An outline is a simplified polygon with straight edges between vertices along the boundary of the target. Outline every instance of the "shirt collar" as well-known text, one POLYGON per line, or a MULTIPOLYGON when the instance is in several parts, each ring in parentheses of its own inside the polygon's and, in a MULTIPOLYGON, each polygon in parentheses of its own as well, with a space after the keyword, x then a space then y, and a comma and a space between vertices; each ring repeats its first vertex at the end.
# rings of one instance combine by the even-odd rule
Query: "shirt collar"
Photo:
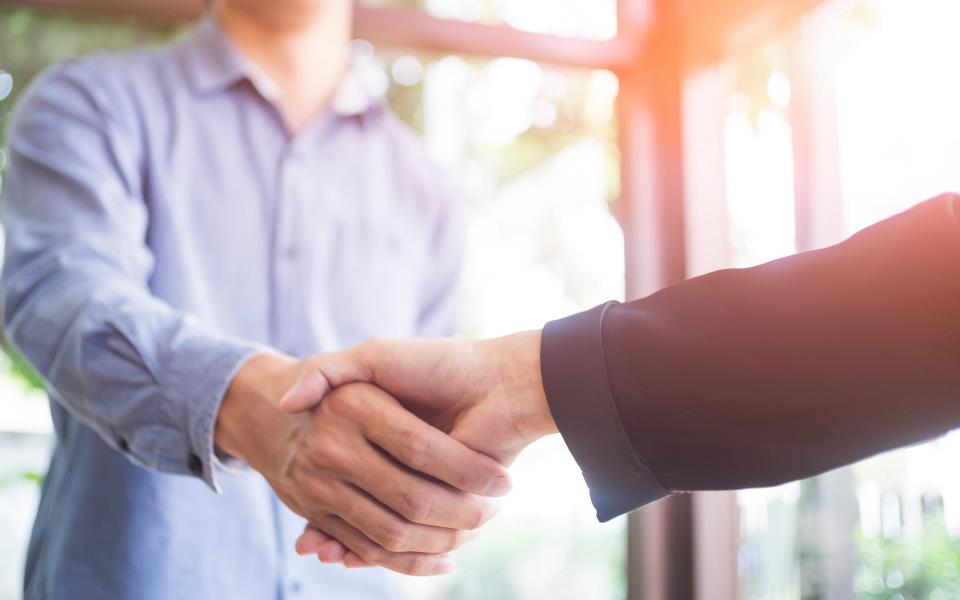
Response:
POLYGON ((192 84, 198 93, 206 95, 222 91, 245 79, 249 79, 249 63, 232 44, 212 16, 206 16, 190 33, 184 44, 184 64, 192 84))
MULTIPOLYGON (((274 102, 277 92, 274 83, 239 51, 211 15, 201 20, 184 43, 184 64, 192 84, 199 94, 206 95, 221 92, 242 81, 248 81, 267 101, 274 102)), ((383 95, 366 89, 358 81, 363 79, 354 65, 348 67, 331 108, 339 116, 359 116, 380 110, 383 104, 383 95)))

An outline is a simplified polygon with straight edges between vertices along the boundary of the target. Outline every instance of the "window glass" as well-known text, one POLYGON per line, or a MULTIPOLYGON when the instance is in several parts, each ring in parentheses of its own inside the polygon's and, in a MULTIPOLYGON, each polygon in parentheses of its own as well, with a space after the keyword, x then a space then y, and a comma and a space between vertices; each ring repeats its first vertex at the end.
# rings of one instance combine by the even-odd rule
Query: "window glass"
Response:
MULTIPOLYGON (((455 56, 419 57, 386 53, 374 59, 391 78, 390 104, 421 131, 434 159, 455 176, 470 210, 469 244, 465 274, 464 331, 470 337, 488 337, 541 326, 546 321, 623 295, 623 237, 608 205, 619 189, 613 111, 618 82, 610 72, 549 69, 528 61, 512 59, 474 60, 455 56)), ((481 536, 462 551, 460 570, 449 577, 426 580, 403 579, 410 598, 462 599, 559 598, 621 598, 625 596, 625 518, 598 525, 579 471, 558 436, 533 445, 514 465, 515 492, 503 502, 501 512, 481 536)))
MULTIPOLYGON (((810 480, 770 489, 739 492, 741 597, 758 599, 854 597, 891 600, 955 598, 960 592, 960 573, 955 566, 960 544, 960 492, 952 467, 960 457, 960 435, 954 433, 932 443, 892 452, 810 480)), ((845 236, 935 195, 959 188, 960 174, 955 165, 960 145, 960 83, 955 76, 960 60, 952 46, 954 24, 960 19, 960 5, 932 0, 905 3, 894 0, 834 0, 801 23, 831 37, 831 58, 819 65, 823 77, 835 78, 842 206, 840 230, 845 236)), ((734 264, 754 264, 791 251, 792 149, 789 102, 791 53, 803 52, 796 29, 730 60, 731 98, 726 132, 728 212, 732 223, 728 242, 736 251, 734 264), (742 122, 742 114, 754 114, 751 128, 742 122), (769 110, 767 121, 765 126, 760 115, 769 110)))

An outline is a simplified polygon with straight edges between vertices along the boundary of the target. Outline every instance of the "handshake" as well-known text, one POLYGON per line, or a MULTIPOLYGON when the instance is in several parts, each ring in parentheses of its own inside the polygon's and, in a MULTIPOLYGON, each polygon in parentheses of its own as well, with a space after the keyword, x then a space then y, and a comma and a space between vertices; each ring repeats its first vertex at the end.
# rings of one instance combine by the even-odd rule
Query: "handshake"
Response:
POLYGON ((411 575, 437 575, 453 569, 450 552, 474 536, 474 531, 497 513, 496 497, 508 494, 511 484, 506 468, 522 449, 537 439, 556 431, 544 393, 540 372, 540 331, 477 342, 456 340, 371 341, 352 349, 299 361, 281 355, 261 354, 250 360, 233 379, 221 407, 215 434, 217 448, 259 470, 285 504, 309 522, 297 545, 299 554, 316 554, 322 562, 341 562, 349 567, 377 565, 411 575))

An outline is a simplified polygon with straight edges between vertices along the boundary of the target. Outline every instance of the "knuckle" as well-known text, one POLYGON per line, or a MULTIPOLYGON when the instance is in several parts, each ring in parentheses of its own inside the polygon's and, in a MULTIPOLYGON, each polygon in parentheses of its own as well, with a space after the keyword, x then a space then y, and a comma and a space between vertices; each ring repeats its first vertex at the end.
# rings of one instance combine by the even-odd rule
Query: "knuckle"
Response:
POLYGON ((417 576, 428 575, 432 572, 432 559, 428 556, 424 556, 415 556, 410 559, 407 566, 408 574, 417 576))
POLYGON ((419 523, 425 523, 429 521, 434 511, 433 502, 429 495, 417 488, 409 488, 403 492, 402 499, 402 513, 408 520, 419 523))
POLYGON ((362 523, 363 516, 357 509, 353 503, 348 501, 343 501, 341 494, 330 494, 327 509, 330 514, 334 515, 343 521, 349 524, 356 523, 362 523))
POLYGON ((312 512, 317 512, 320 507, 324 507, 325 510, 329 505, 328 501, 329 496, 327 483, 321 479, 311 479, 304 482, 302 486, 303 490, 307 495, 309 499, 309 504, 312 512))
POLYGON ((316 355, 310 355, 302 360, 301 365, 301 370, 305 373, 312 371, 319 370, 322 364, 322 360, 320 356, 316 355))
POLYGON ((365 543, 358 554, 362 559, 371 564, 382 566, 389 566, 391 553, 382 547, 375 543, 365 543))
POLYGON ((344 387, 336 391, 323 401, 328 411, 340 416, 350 416, 354 415, 361 409, 362 405, 359 396, 356 392, 356 388, 350 387, 344 387))
POLYGON ((395 553, 402 552, 406 549, 409 537, 407 528, 395 522, 385 522, 380 525, 377 534, 377 542, 381 545, 384 550, 395 553))
POLYGON ((370 355, 376 356, 384 349, 387 343, 386 338, 380 337, 375 337, 368 340, 361 345, 361 349, 369 356, 370 355))
POLYGON ((470 511, 469 523, 470 522, 469 530, 473 530, 482 526, 487 521, 487 512, 483 506, 475 507, 470 511))
POLYGON ((339 463, 343 457, 342 447, 330 436, 319 435, 317 436, 312 436, 307 445, 307 452, 313 462, 318 465, 323 465, 333 463, 339 463))
POLYGON ((465 530, 474 530, 479 528, 492 518, 496 514, 498 505, 495 501, 490 501, 477 497, 471 497, 469 505, 465 512, 465 530))
POLYGON ((403 433, 401 439, 401 446, 405 461, 410 467, 417 468, 425 467, 429 463, 431 448, 431 441, 428 435, 421 431, 411 430, 403 433))
POLYGON ((462 531, 454 531, 444 539, 439 550, 436 552, 443 553, 451 552, 464 544, 469 539, 466 533, 462 531))
POLYGON ((482 490, 485 484, 478 482, 485 481, 476 469, 465 469, 453 472, 450 476, 449 484, 458 490, 469 492, 476 490, 482 490))

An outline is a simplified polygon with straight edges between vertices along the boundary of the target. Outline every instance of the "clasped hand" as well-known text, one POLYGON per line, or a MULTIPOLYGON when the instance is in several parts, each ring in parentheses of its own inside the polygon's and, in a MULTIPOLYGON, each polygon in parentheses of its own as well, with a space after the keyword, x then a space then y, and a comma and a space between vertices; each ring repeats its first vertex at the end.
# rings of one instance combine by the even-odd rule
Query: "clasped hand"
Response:
POLYGON ((496 498, 511 489, 506 467, 528 443, 555 430, 542 390, 539 371, 539 333, 529 333, 483 342, 445 340, 373 341, 343 352, 316 356, 300 362, 282 356, 259 355, 238 372, 224 400, 216 432, 217 447, 259 471, 286 505, 309 521, 307 529, 296 545, 300 554, 316 554, 323 562, 342 562, 348 566, 380 565, 405 574, 432 575, 449 571, 454 566, 449 553, 473 536, 473 531, 496 514, 496 498))

